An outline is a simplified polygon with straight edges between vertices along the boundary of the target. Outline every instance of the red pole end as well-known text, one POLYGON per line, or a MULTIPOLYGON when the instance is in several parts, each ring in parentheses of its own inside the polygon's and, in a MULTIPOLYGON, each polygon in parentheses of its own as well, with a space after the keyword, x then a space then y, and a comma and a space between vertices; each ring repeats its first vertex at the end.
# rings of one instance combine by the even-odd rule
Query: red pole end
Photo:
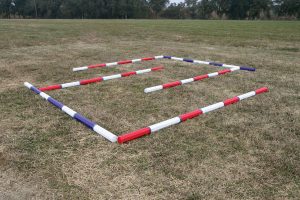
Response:
POLYGON ((57 84, 59 85, 53 85, 41 88, 38 89, 41 91, 47 91, 51 90, 62 89, 61 85, 57 84))
POLYGON ((150 69, 153 71, 160 70, 161 70, 165 67, 162 66, 158 66, 150 69))
POLYGON ((151 129, 148 127, 144 128, 143 128, 136 131, 124 134, 118 137, 118 143, 122 144, 122 143, 130 141, 141 137, 147 135, 151 133, 151 129))
POLYGON ((255 91, 256 94, 260 94, 266 92, 268 92, 270 90, 266 87, 262 87, 262 88, 255 90, 255 91))

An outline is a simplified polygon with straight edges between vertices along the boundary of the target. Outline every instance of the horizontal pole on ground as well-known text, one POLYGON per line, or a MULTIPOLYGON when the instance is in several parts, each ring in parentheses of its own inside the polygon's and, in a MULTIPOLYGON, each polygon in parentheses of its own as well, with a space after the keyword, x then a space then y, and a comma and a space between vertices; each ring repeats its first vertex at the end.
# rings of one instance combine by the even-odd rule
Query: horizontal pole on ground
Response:
POLYGON ((127 142, 152 133, 168 127, 188 120, 199 116, 199 115, 207 113, 221 108, 238 102, 239 101, 243 100, 262 93, 268 92, 268 88, 267 87, 263 87, 256 90, 228 99, 222 102, 216 103, 209 106, 194 110, 194 111, 180 115, 176 117, 166 120, 150 126, 131 132, 118 136, 118 142, 121 143, 127 142))
POLYGON ((97 77, 89 79, 85 79, 83 80, 66 83, 61 84, 57 84, 43 87, 39 88, 39 90, 44 91, 54 90, 77 86, 100 82, 115 79, 130 76, 134 75, 138 75, 151 72, 152 71, 162 70, 163 68, 163 66, 159 66, 157 67, 141 70, 128 72, 124 72, 124 73, 107 76, 97 77))
POLYGON ((252 71, 256 71, 256 69, 254 68, 249 67, 245 66, 241 66, 231 65, 221 63, 205 61, 189 59, 187 58, 182 58, 170 56, 164 56, 165 59, 169 59, 173 60, 182 61, 186 62, 199 64, 210 65, 219 67, 232 68, 239 67, 240 70, 252 71))
POLYGON ((162 56, 147 57, 138 59, 126 60, 108 63, 95 64, 91 65, 73 68, 73 70, 74 72, 87 70, 89 69, 106 67, 110 67, 120 65, 135 63, 145 61, 150 61, 160 59, 169 59, 174 60, 181 61, 198 64, 212 65, 213 66, 229 68, 239 67, 240 70, 253 71, 257 71, 255 70, 257 69, 246 66, 241 66, 225 64, 216 62, 209 61, 193 60, 195 59, 182 58, 171 56, 164 56, 160 55, 162 56))
POLYGON ((149 61, 158 59, 162 59, 165 57, 163 56, 156 56, 152 57, 147 57, 138 59, 126 60, 116 62, 108 63, 95 64, 86 66, 79 67, 73 68, 73 70, 74 72, 87 70, 90 69, 97 68, 108 67, 120 65, 135 63, 145 61, 149 61))
POLYGON ((145 93, 149 93, 161 90, 170 88, 175 87, 186 84, 191 83, 197 81, 199 81, 204 79, 213 77, 229 73, 235 71, 239 70, 239 67, 235 67, 235 68, 226 69, 216 72, 203 75, 199 75, 192 78, 190 78, 182 80, 171 82, 160 85, 155 86, 146 88, 144 90, 145 93))

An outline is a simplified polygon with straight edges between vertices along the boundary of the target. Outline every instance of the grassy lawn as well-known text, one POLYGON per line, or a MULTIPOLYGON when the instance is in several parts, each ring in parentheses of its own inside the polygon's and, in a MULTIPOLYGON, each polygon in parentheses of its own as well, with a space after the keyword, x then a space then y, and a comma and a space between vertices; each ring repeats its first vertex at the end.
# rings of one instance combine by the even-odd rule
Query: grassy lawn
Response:
POLYGON ((0 199, 199 199, 204 198, 227 199, 300 199, 300 22, 250 21, 235 21, 115 20, 0 20, 0 199), (83 79, 152 67, 161 64, 165 66, 164 70, 136 76, 47 93, 117 135, 137 129, 219 101, 266 86, 270 88, 270 92, 244 101, 221 110, 201 116, 182 124, 165 129, 157 133, 122 145, 112 144, 69 117, 24 87, 22 82, 27 81, 38 87, 83 79), (144 88, 220 70, 215 67, 165 60, 161 60, 74 73, 72 67, 98 63, 146 57, 155 55, 170 55, 240 65, 245 65, 257 68, 256 72, 241 71, 150 94, 143 94, 144 88))

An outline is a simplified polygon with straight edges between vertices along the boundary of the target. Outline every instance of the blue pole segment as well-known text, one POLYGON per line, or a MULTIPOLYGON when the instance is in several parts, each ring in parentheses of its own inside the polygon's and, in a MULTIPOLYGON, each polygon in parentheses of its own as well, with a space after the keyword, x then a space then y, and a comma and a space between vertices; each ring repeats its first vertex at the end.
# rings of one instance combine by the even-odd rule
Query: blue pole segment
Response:
POLYGON ((93 129, 93 127, 97 124, 88 119, 78 113, 76 113, 74 117, 74 118, 84 124, 91 129, 93 129))
POLYGON ((257 69, 244 66, 242 66, 241 65, 240 70, 253 71, 257 71, 255 70, 257 69))

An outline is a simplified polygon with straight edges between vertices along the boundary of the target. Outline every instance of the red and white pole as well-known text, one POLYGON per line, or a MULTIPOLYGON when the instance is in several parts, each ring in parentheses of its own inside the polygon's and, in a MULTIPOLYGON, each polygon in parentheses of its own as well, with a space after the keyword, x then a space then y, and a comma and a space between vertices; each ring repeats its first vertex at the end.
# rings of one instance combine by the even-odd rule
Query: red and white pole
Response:
POLYGON ((200 109, 197 109, 191 112, 183 114, 178 116, 152 125, 135 131, 118 136, 118 143, 122 143, 127 142, 152 133, 168 127, 174 125, 181 123, 198 116, 221 108, 238 102, 239 101, 243 100, 262 93, 268 92, 268 87, 264 87, 232 98, 226 100, 222 102, 217 103, 200 109))
POLYGON ((163 68, 163 66, 160 66, 156 67, 142 70, 127 72, 108 76, 98 77, 90 79, 86 79, 78 81, 60 84, 52 85, 39 88, 40 91, 45 91, 61 89, 71 87, 83 85, 100 82, 115 79, 130 76, 134 75, 138 75, 151 72, 152 71, 162 70, 163 68))
POLYGON ((127 64, 140 62, 145 61, 149 61, 158 59, 162 59, 165 57, 163 56, 155 56, 153 57, 149 57, 137 59, 129 60, 125 60, 116 62, 108 63, 95 64, 87 66, 73 68, 73 70, 74 72, 79 71, 81 71, 96 68, 109 67, 114 66, 127 64))
POLYGON ((173 87, 179 86, 185 84, 191 83, 192 82, 199 81, 204 79, 213 77, 221 75, 235 71, 240 70, 240 68, 238 67, 233 67, 235 68, 221 70, 221 71, 216 72, 203 75, 200 75, 192 78, 176 81, 155 86, 147 88, 144 89, 144 92, 147 93, 155 92, 156 91, 166 89, 173 87))

